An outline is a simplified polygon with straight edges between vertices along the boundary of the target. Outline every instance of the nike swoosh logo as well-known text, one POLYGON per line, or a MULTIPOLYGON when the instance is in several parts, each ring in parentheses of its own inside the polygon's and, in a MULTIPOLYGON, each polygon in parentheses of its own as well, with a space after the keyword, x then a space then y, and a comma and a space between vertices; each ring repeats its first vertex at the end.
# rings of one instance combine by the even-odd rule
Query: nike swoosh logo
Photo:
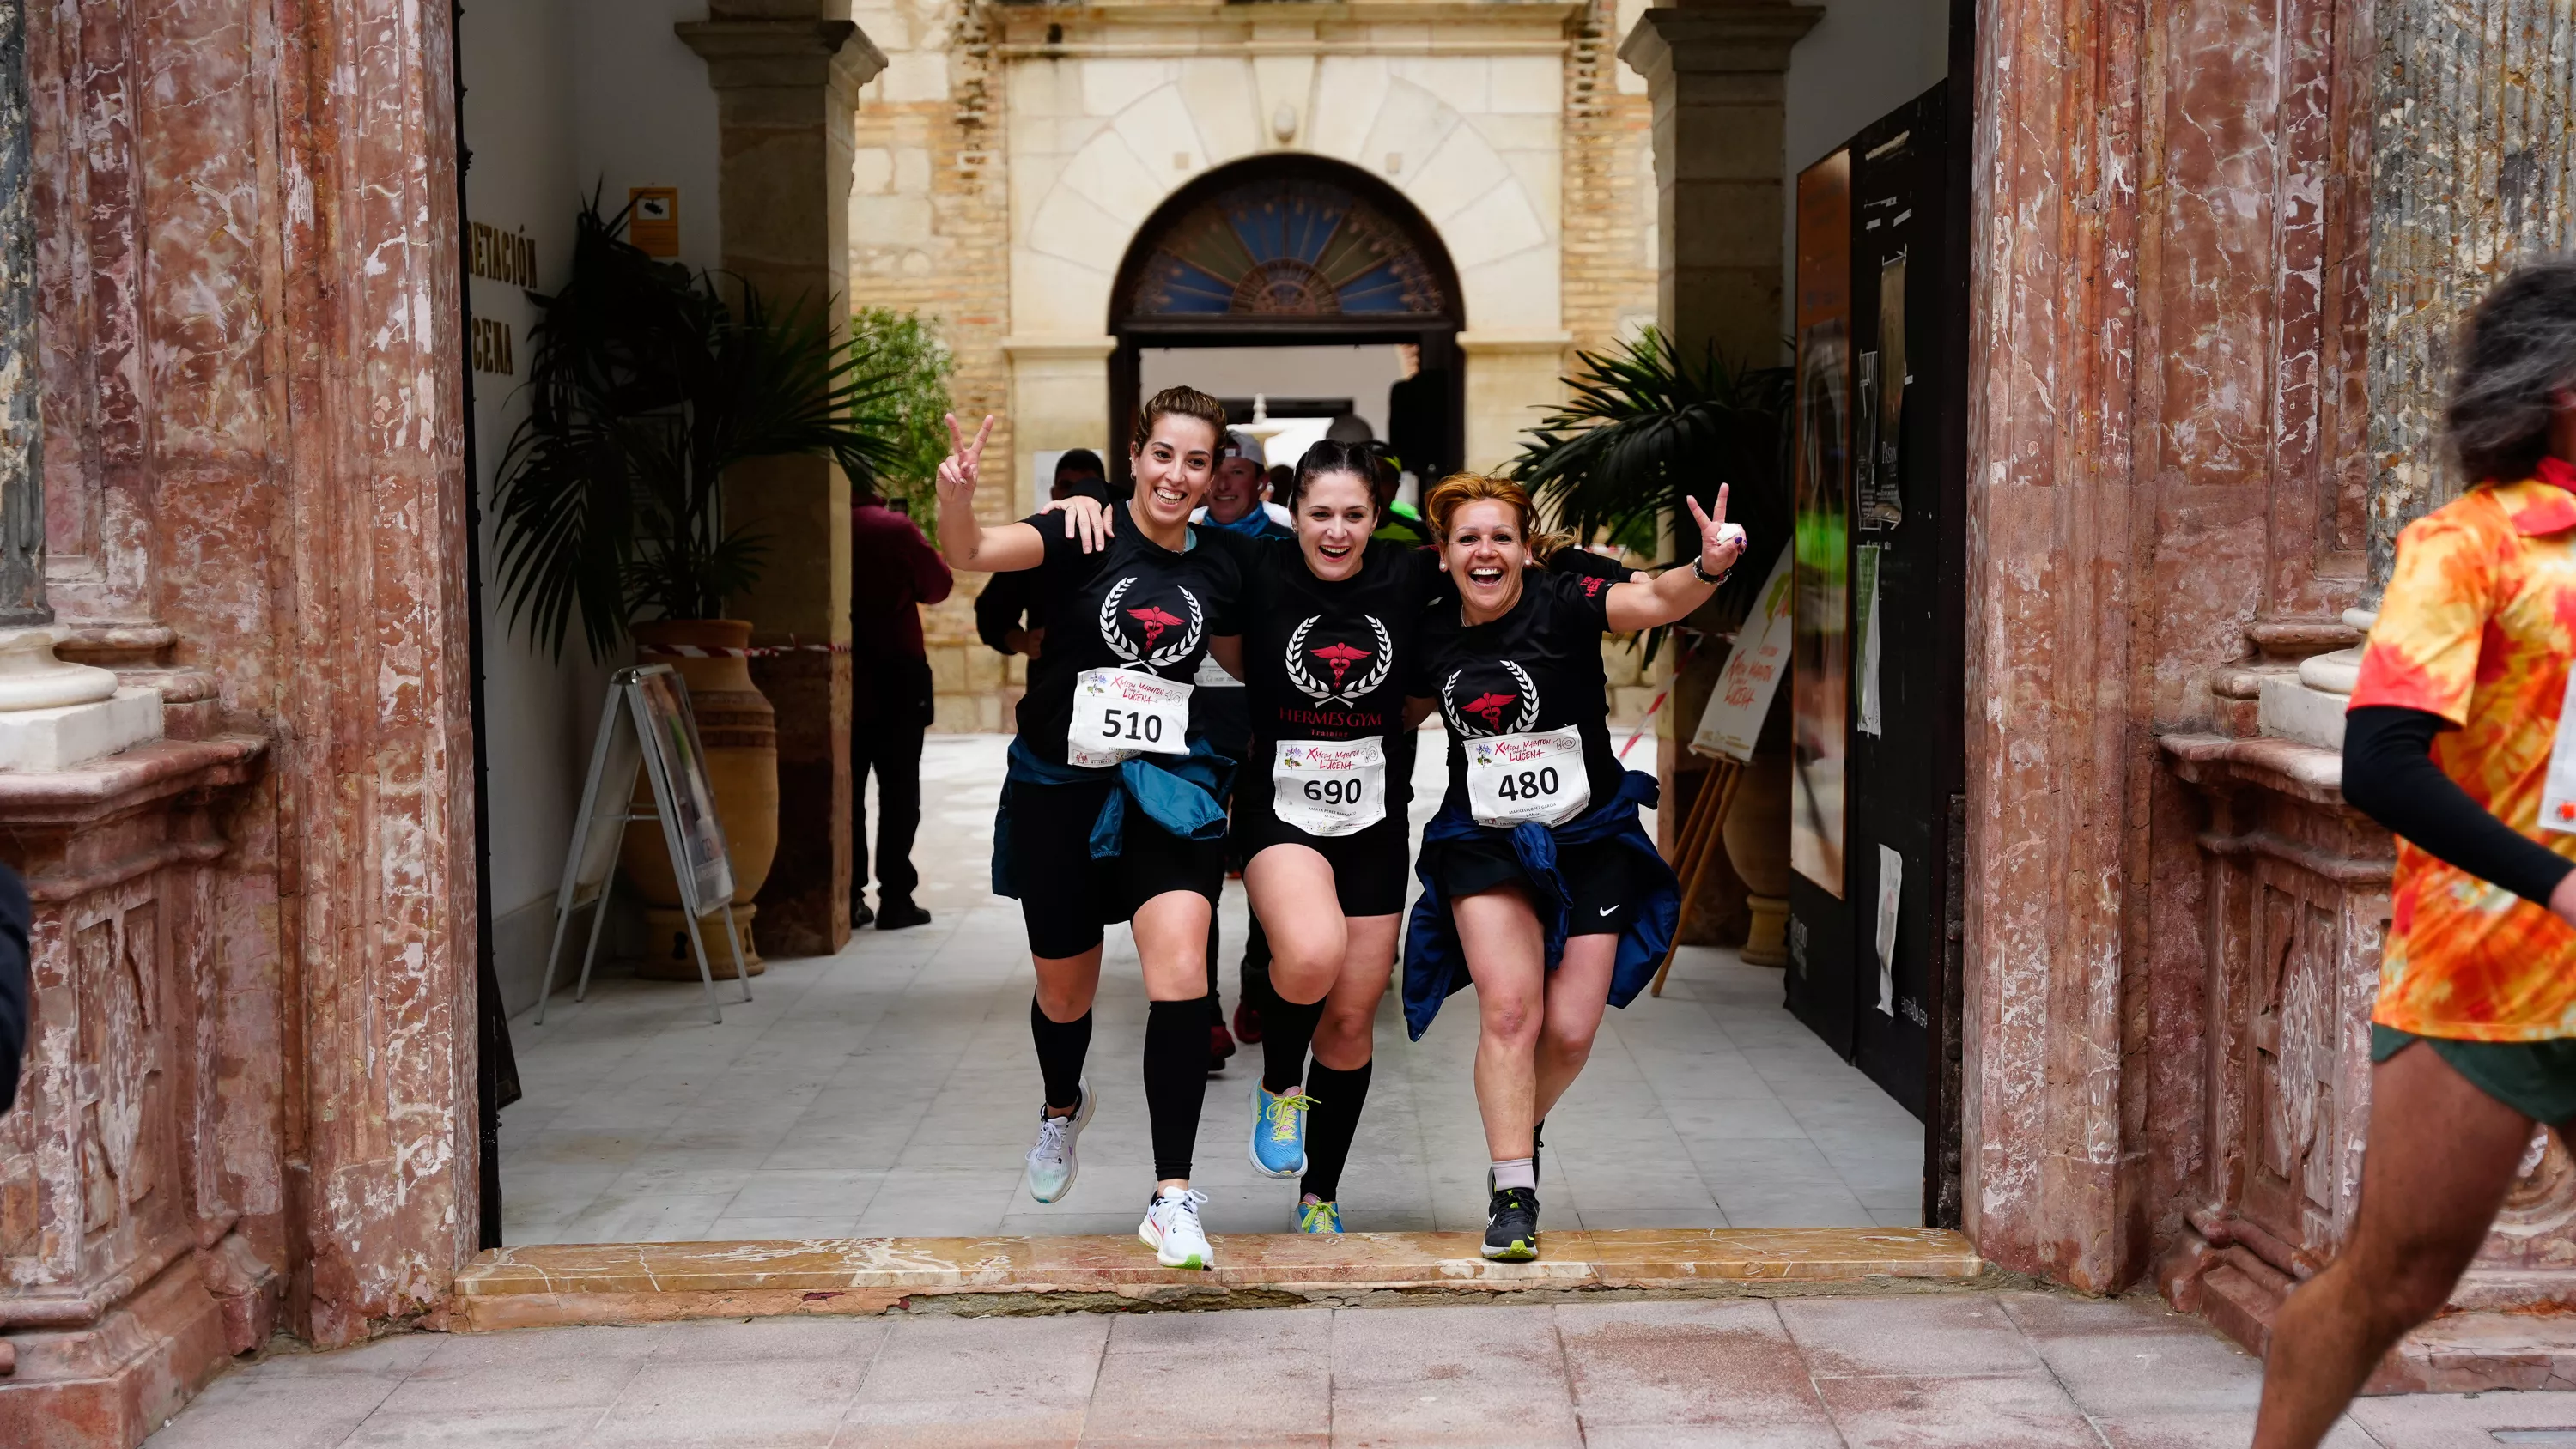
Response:
POLYGON ((1600 909, 1599 914, 1603 917, 1613 914, 1619 907, 1615 906, 1600 909))

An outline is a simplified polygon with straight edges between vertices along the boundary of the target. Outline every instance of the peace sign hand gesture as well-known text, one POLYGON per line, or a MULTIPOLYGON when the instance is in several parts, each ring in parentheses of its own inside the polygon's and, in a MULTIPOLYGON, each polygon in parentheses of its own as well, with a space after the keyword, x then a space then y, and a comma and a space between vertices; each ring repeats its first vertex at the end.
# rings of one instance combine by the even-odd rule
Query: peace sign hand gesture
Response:
POLYGON ((1722 576, 1744 552, 1746 536, 1742 527, 1725 522, 1730 486, 1721 483, 1712 511, 1703 510, 1694 498, 1684 498, 1703 536, 1699 564, 1702 574, 1711 577, 1722 576))
POLYGON ((994 423, 993 415, 986 415, 970 443, 953 414, 944 417, 952 439, 952 451, 939 465, 936 480, 937 490, 943 510, 961 505, 971 510, 972 498, 978 481, 981 457, 994 423))

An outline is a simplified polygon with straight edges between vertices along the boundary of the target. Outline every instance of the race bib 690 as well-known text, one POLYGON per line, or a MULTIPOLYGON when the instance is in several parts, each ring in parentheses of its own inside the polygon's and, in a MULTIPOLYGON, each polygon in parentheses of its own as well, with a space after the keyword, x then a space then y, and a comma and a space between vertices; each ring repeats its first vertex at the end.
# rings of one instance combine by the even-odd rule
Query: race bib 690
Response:
POLYGON ((1385 759, 1382 740, 1374 737, 1351 741, 1279 741, 1273 762, 1274 812, 1281 821, 1320 838, 1354 834, 1382 820, 1386 814, 1385 759))

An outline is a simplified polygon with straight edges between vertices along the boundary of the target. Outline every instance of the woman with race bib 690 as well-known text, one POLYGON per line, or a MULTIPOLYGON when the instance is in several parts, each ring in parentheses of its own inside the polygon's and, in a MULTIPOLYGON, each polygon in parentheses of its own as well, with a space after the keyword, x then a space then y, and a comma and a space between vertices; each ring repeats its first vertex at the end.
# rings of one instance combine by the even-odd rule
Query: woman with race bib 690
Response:
POLYGON ((1531 536, 1536 514, 1527 492, 1506 479, 1461 473, 1436 486, 1423 507, 1460 602, 1427 620, 1412 692, 1436 702, 1452 741, 1444 806, 1425 831, 1418 870, 1424 888, 1406 936, 1405 1006, 1409 1031, 1418 1040, 1449 993, 1474 981, 1481 1021, 1473 1075, 1492 1165, 1484 1257, 1507 1261, 1538 1256, 1537 1127, 1582 1069, 1607 1004, 1625 1006, 1654 974, 1678 917, 1679 887, 1638 817, 1657 797, 1654 777, 1623 769, 1609 738, 1600 635, 1673 624, 1707 601, 1744 549, 1742 530, 1724 523, 1727 490, 1720 486, 1712 515, 1690 500, 1699 546, 1690 564, 1630 583, 1534 570, 1561 540, 1531 536))
POLYGON ((1225 415, 1217 399, 1189 388, 1159 392, 1141 411, 1131 454, 1135 498, 1110 510, 1115 536, 1091 553, 1072 522, 1041 517, 989 528, 975 519, 974 494, 990 417, 970 443, 949 420, 956 448, 939 469, 939 543, 954 569, 1037 572, 1033 592, 1050 624, 1045 649, 1030 669, 996 824, 994 890, 1020 900, 1037 979, 1030 1020, 1045 1091, 1037 1139, 1027 1155, 1026 1183, 1038 1202, 1057 1202, 1075 1183, 1077 1138, 1094 1106, 1083 1072, 1106 923, 1130 921, 1149 1001, 1142 1065, 1158 1181, 1138 1233, 1166 1267, 1213 1267, 1189 1173, 1209 1063, 1204 946, 1224 870, 1225 792, 1234 765, 1189 731, 1192 680, 1218 637, 1236 635, 1246 540, 1188 522, 1207 490, 1225 415))

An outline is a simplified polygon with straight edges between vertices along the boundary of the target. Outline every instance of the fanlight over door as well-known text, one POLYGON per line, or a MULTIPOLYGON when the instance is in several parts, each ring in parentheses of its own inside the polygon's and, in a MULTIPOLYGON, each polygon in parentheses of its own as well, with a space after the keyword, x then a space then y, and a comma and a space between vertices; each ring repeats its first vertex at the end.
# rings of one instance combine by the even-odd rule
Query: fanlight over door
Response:
POLYGON ((1182 203, 1184 208, 1151 242, 1118 308, 1123 320, 1146 323, 1228 319, 1342 319, 1367 324, 1446 318, 1454 306, 1443 264, 1430 258, 1410 226, 1335 179, 1252 176, 1182 203))

